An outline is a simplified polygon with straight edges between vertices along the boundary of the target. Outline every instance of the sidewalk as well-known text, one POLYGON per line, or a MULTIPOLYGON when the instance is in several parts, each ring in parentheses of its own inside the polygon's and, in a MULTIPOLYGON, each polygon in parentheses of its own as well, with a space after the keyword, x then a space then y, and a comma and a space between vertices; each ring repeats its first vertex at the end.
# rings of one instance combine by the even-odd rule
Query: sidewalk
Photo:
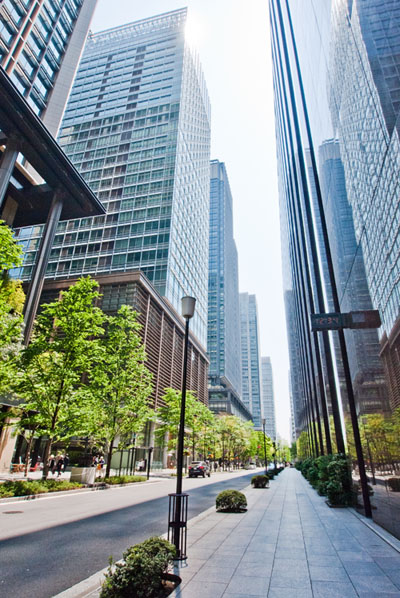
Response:
MULTIPOLYGON (((214 507, 196 518, 188 525, 188 563, 175 567, 175 572, 183 581, 170 598, 249 598, 253 597, 286 598, 400 598, 400 542, 379 527, 349 509, 330 509, 296 469, 287 469, 271 482, 269 490, 247 488, 248 512, 241 514, 216 514, 214 507)), ((99 591, 82 583, 59 595, 64 598, 97 598, 99 591)))

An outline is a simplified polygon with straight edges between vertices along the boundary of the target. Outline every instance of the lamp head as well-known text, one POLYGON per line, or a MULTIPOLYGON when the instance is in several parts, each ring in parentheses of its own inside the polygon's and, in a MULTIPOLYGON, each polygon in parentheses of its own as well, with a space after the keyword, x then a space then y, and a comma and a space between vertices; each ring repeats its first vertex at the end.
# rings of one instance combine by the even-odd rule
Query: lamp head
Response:
POLYGON ((192 297, 188 296, 186 296, 181 298, 182 304, 182 316, 187 320, 192 318, 194 314, 195 310, 196 299, 192 297))

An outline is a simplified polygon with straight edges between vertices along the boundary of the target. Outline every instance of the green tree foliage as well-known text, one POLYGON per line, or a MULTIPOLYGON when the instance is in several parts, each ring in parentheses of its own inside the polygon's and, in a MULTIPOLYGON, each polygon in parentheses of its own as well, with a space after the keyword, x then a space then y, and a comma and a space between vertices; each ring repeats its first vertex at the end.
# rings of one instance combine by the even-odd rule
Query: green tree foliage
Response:
POLYGON ((218 433, 220 441, 221 455, 223 461, 232 462, 243 462, 251 456, 251 437, 254 425, 250 422, 245 422, 236 416, 230 415, 222 415, 218 420, 218 433))
MULTIPOLYGON (((197 399, 191 391, 187 391, 185 405, 185 445, 184 447, 187 452, 195 453, 198 442, 201 447, 209 429, 213 427, 214 417, 210 410, 201 402, 197 399)), ((175 448, 177 440, 179 429, 182 396, 180 391, 171 388, 167 388, 162 398, 166 405, 159 407, 156 411, 156 417, 160 424, 157 431, 158 438, 163 438, 168 432, 169 442, 169 448, 175 448)))
POLYGON ((42 310, 36 321, 31 342, 21 353, 20 366, 20 374, 17 390, 19 396, 23 398, 22 409, 27 413, 35 413, 34 422, 40 435, 47 437, 44 461, 43 477, 46 478, 48 473, 48 461, 54 441, 69 439, 73 436, 86 436, 93 420, 93 395, 90 386, 86 384, 85 377, 103 355, 98 338, 104 332, 103 325, 105 316, 101 310, 93 305, 99 295, 97 291, 98 283, 89 278, 82 278, 73 286, 61 293, 59 300, 42 306, 42 310))
POLYGON ((149 406, 148 400, 152 391, 151 374, 144 363, 146 356, 141 337, 139 333, 141 326, 137 319, 137 313, 129 306, 123 305, 115 316, 109 316, 107 320, 106 333, 100 341, 100 351, 96 364, 91 368, 89 376, 90 386, 96 397, 96 412, 94 420, 95 425, 91 434, 100 441, 105 441, 108 454, 106 476, 110 474, 111 459, 113 452, 122 446, 116 446, 116 439, 120 438, 120 445, 126 439, 130 440, 133 434, 139 432, 143 427, 146 421, 150 419, 153 413, 149 406))
MULTIPOLYGON (((264 434, 262 431, 258 431, 252 430, 250 439, 251 445, 251 456, 255 458, 260 462, 264 462, 264 434)), ((266 458, 267 462, 271 461, 273 453, 273 446, 271 438, 267 435, 265 435, 265 448, 266 458)))
POLYGON ((22 262, 22 251, 15 241, 11 229, 0 220, 0 393, 5 393, 11 390, 16 373, 16 359, 21 346, 23 320, 22 315, 22 310, 25 298, 20 281, 13 281, 8 274, 8 270, 19 266, 22 262))

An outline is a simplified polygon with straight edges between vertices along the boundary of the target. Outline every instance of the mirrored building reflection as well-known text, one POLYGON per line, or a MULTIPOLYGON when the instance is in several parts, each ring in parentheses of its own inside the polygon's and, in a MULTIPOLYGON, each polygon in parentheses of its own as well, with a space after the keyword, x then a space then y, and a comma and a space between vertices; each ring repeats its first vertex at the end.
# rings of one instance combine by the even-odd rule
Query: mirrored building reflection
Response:
POLYGON ((400 479, 399 409, 400 405, 400 275, 400 4, 395 0, 283 0, 270 0, 273 62, 285 289, 291 369, 291 385, 296 433, 305 454, 329 452, 328 434, 335 452, 339 447, 342 433, 346 450, 353 460, 353 478, 358 481, 358 465, 344 379, 342 357, 337 332, 310 333, 310 313, 379 309, 382 325, 379 329, 345 330, 345 339, 366 468, 373 491, 373 518, 400 538, 400 501, 393 478, 400 479))

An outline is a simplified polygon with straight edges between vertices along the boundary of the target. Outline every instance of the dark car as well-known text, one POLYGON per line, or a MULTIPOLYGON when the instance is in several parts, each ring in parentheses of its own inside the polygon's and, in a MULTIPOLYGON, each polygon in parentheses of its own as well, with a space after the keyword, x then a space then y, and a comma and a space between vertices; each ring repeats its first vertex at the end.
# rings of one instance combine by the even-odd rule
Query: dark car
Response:
POLYGON ((202 461, 193 461, 189 467, 189 477, 195 477, 202 476, 203 478, 207 475, 209 478, 211 474, 209 465, 206 462, 202 461))

